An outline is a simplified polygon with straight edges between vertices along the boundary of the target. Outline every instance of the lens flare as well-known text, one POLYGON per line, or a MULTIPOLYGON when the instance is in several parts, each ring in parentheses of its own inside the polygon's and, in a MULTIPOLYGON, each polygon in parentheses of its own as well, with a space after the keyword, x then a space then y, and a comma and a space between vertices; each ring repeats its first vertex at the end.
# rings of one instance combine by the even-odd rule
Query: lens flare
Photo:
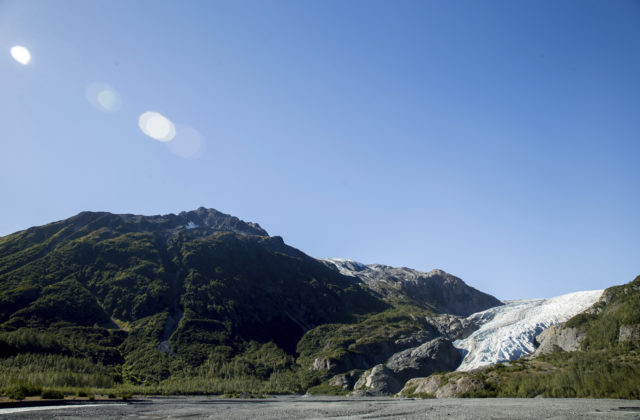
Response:
POLYGON ((175 137, 176 133, 175 126, 170 120, 159 113, 151 111, 147 111, 140 115, 138 123, 140 128, 144 134, 156 140, 164 142, 169 142, 175 137))
POLYGON ((104 83, 93 83, 88 86, 85 93, 88 101, 91 105, 100 110, 106 112, 116 112, 122 107, 122 101, 120 95, 117 91, 110 86, 104 83))
POLYGON ((22 46, 13 46, 10 50, 11 56, 19 63, 25 65, 29 63, 31 59, 31 55, 28 49, 22 46))
POLYGON ((201 157, 204 153, 205 149, 205 143, 198 131, 189 126, 178 126, 175 138, 171 142, 167 143, 167 146, 171 152, 183 158, 194 159, 201 157))

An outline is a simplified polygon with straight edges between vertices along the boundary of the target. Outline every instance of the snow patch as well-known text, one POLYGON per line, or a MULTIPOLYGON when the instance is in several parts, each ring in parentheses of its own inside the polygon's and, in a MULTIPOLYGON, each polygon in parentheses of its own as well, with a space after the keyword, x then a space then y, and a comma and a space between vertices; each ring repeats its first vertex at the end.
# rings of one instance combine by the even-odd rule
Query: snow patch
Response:
POLYGON ((488 365, 510 360, 514 360, 531 353, 535 350, 534 339, 539 333, 553 325, 564 322, 593 305, 602 296, 603 290, 577 292, 546 299, 532 299, 508 301, 504 305, 470 315, 467 319, 482 326, 467 338, 453 342, 454 346, 462 352, 464 358, 457 371, 467 371, 488 365))
POLYGON ((339 270, 340 274, 348 276, 357 277, 356 273, 362 270, 370 268, 366 265, 362 263, 353 260, 342 258, 322 258, 321 261, 329 262, 335 266, 339 270))
POLYGON ((193 229, 198 227, 199 226, 194 223, 195 222, 189 221, 187 225, 184 227, 187 229, 193 229))

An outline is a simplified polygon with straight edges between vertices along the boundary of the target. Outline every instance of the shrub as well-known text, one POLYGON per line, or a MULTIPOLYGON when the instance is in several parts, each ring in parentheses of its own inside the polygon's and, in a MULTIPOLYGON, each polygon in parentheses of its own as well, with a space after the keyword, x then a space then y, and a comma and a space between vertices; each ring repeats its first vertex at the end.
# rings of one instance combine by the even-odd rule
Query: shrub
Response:
POLYGON ((42 391, 42 386, 37 384, 29 383, 18 383, 20 384, 15 384, 6 389, 6 394, 9 398, 17 400, 22 400, 28 396, 33 396, 40 395, 42 391))
POLYGON ((52 389, 46 389, 42 391, 41 395, 40 395, 42 399, 64 399, 64 393, 58 390, 52 389))
POLYGON ((8 389, 5 392, 8 398, 15 400, 21 400, 25 399, 26 396, 23 390, 19 387, 12 387, 8 389))
POLYGON ((340 387, 330 385, 326 382, 323 382, 320 384, 312 387, 307 390, 307 393, 311 395, 335 395, 337 396, 346 395, 350 392, 347 390, 345 390, 340 387))

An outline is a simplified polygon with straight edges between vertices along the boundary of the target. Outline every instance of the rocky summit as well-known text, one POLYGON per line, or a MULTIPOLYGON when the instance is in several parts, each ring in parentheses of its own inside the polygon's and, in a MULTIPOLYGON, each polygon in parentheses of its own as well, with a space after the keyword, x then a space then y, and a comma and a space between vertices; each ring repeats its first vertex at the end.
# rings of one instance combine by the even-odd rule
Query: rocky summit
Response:
POLYGON ((86 211, 67 219, 0 237, 0 394, 16 397, 34 395, 55 388, 135 389, 147 393, 315 393, 373 395, 389 394, 443 396, 494 391, 500 387, 461 372, 441 373, 478 366, 476 362, 486 355, 508 355, 505 359, 487 359, 489 364, 530 354, 540 343, 539 358, 554 357, 558 349, 571 351, 605 343, 594 331, 615 331, 616 351, 623 352, 638 344, 638 323, 633 311, 638 288, 634 284, 623 292, 605 292, 602 299, 608 299, 600 311, 593 309, 578 322, 572 316, 588 308, 601 294, 596 291, 542 301, 503 302, 466 284, 463 280, 438 269, 426 272, 377 264, 366 265, 345 259, 315 259, 258 226, 212 209, 201 208, 176 214, 149 216, 86 211), (615 327, 600 319, 611 312, 616 312, 615 327), (538 335, 554 323, 557 328, 538 335))
MULTIPOLYGON (((281 237, 271 236, 260 226, 211 209, 201 208, 176 214, 149 216, 88 211, 44 226, 34 227, 0 238, 0 358, 13 366, 17 357, 35 370, 45 354, 53 364, 43 369, 55 376, 69 358, 110 385, 157 386, 188 382, 226 389, 241 378, 252 378, 261 387, 294 393, 309 389, 343 373, 351 391, 361 372, 383 364, 398 384, 392 388, 395 393, 411 376, 427 374, 432 369, 455 369, 458 355, 450 341, 470 333, 470 325, 460 316, 471 310, 502 304, 496 299, 468 286, 461 280, 442 272, 424 273, 382 266, 363 270, 368 274, 358 277, 326 260, 317 260, 286 244, 281 237)), ((64 372, 60 372, 60 386, 64 386, 64 372)))

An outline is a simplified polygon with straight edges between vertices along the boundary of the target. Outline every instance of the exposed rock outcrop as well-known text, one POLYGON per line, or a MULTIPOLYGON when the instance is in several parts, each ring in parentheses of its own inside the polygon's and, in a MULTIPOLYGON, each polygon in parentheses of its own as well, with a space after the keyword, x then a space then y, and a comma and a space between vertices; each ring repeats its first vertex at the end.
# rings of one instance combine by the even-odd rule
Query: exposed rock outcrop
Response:
POLYGON ((388 395, 396 393, 402 388, 402 384, 397 379, 393 371, 382 364, 379 364, 364 373, 356 383, 354 387, 355 391, 363 392, 366 395, 388 395))
POLYGON ((331 371, 335 370, 336 366, 336 362, 331 359, 322 357, 321 358, 317 358, 313 360, 312 367, 313 370, 323 370, 325 369, 331 371))
POLYGON ((586 336, 586 333, 575 328, 565 328, 563 323, 549 328, 540 333, 535 339, 539 346, 538 347, 533 354, 533 356, 537 356, 550 353, 559 348, 566 352, 579 350, 582 342, 586 336))
POLYGON ((346 373, 337 375, 330 379, 328 383, 332 386, 338 387, 344 390, 352 390, 360 375, 357 371, 352 371, 346 373))
POLYGON ((619 336, 618 340, 620 343, 625 342, 630 342, 633 344, 638 345, 640 342, 640 324, 633 324, 631 325, 624 325, 620 326, 619 332, 619 336))
POLYGON ((324 263, 344 275, 356 278, 367 285, 371 289, 385 298, 395 301, 399 300, 434 310, 436 312, 464 316, 493 307, 502 305, 501 301, 490 295, 469 286, 459 278, 440 270, 433 270, 425 273, 420 271, 404 267, 392 267, 380 264, 365 265, 354 261, 343 259, 320 259, 324 263))
POLYGON ((147 216, 128 214, 112 214, 104 212, 95 213, 91 212, 82 212, 70 220, 83 220, 89 217, 103 217, 108 223, 109 227, 136 232, 163 231, 171 233, 177 231, 198 229, 201 233, 224 232, 229 232, 241 235, 269 236, 267 232, 256 223, 242 221, 236 217, 211 209, 201 207, 192 211, 184 211, 178 214, 172 214, 147 216))
POLYGON ((400 391, 406 381, 412 378, 431 375, 434 371, 449 371, 455 369, 460 362, 461 358, 460 354, 453 346, 450 340, 440 337, 419 346, 399 352, 390 357, 384 365, 380 364, 369 370, 364 372, 353 388, 357 391, 362 391, 371 395, 383 395, 396 393, 400 391))
POLYGON ((456 368, 461 360, 461 356, 458 350, 452 344, 450 340, 440 337, 417 347, 405 350, 395 354, 387 361, 386 366, 392 371, 399 382, 403 383, 412 378, 422 376, 427 376, 436 371, 448 371, 456 368))
POLYGON ((437 398, 453 398, 464 392, 477 391, 483 389, 483 384, 475 379, 465 375, 450 378, 444 375, 432 375, 429 377, 424 377, 414 378, 408 381, 398 395, 408 397, 425 395, 430 395, 437 398))
POLYGON ((441 315, 434 316, 427 319, 438 331, 441 335, 453 341, 465 338, 475 331, 478 327, 478 323, 473 319, 447 314, 439 314, 441 315))
POLYGON ((311 368, 314 370, 321 370, 326 369, 332 372, 344 372, 356 369, 360 369, 365 370, 379 364, 383 364, 394 354, 410 348, 416 347, 437 337, 439 333, 434 327, 430 330, 421 330, 409 335, 402 335, 390 341, 379 341, 364 343, 354 343, 349 346, 349 351, 335 358, 319 357, 313 360, 311 368))

